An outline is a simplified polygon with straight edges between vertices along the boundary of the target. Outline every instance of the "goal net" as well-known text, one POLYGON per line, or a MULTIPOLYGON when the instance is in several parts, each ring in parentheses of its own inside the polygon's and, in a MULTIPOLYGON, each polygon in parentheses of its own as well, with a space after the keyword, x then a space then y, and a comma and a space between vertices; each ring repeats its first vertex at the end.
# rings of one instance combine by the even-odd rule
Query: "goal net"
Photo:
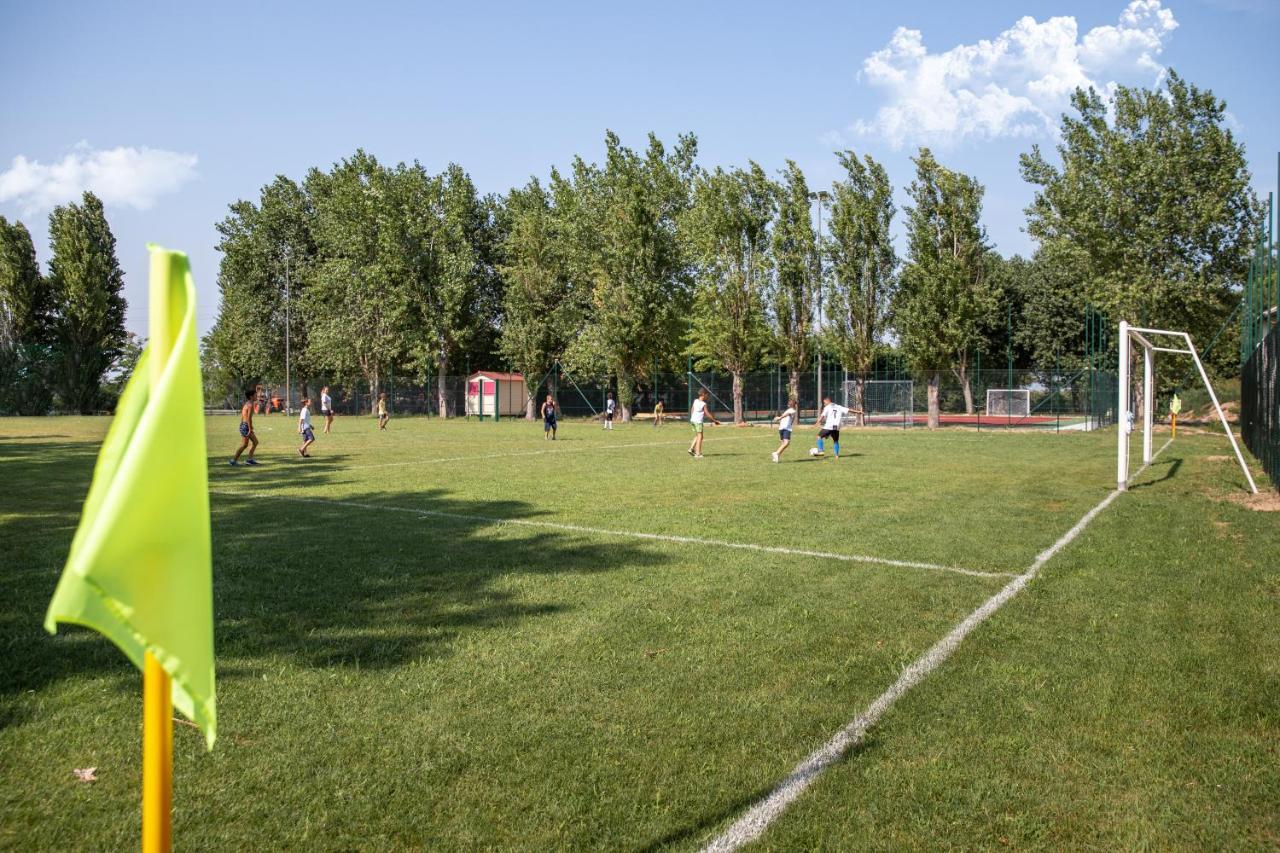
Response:
MULTIPOLYGON (((858 409, 857 390, 861 383, 863 397, 861 406, 868 424, 885 423, 897 426, 904 424, 910 425, 913 412, 913 380, 847 380, 843 382, 844 405, 851 409, 858 409)), ((854 416, 847 416, 851 421, 854 416)))
POLYGON ((1030 413, 1030 389, 987 389, 986 415, 992 416, 1028 417, 1030 413))

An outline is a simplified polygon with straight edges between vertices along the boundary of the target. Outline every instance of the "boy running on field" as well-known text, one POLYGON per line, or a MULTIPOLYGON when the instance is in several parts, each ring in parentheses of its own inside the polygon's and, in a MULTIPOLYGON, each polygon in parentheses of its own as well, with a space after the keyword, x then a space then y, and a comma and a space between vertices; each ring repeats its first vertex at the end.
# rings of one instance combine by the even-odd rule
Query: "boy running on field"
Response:
POLYGON ((552 395, 548 394, 544 402, 541 407, 541 413, 544 420, 544 440, 555 440, 557 428, 557 407, 552 395))
POLYGON ((259 443, 253 428, 253 416, 257 401, 257 389, 248 389, 246 393, 246 399, 241 409, 241 417, 239 425, 239 431, 241 438, 241 443, 229 465, 237 466, 242 453, 249 448, 246 464, 255 466, 259 464, 253 457, 259 443))
POLYGON ((324 433, 329 434, 334 418, 334 414, 332 398, 329 394, 329 386, 322 386, 321 391, 320 406, 321 412, 325 419, 324 433))
POLYGON ((305 458, 311 456, 306 451, 315 440, 315 437, 312 426, 310 416, 310 408, 311 402, 310 398, 303 398, 302 405, 299 416, 298 430, 303 439, 303 443, 299 449, 300 455, 305 458))
POLYGON ((604 416, 604 424, 603 429, 612 430, 614 417, 616 412, 616 404, 612 392, 609 392, 606 404, 604 416))
POLYGON ((714 424, 719 425, 720 423, 710 410, 706 401, 708 394, 704 388, 699 393, 697 399, 693 401, 690 417, 694 438, 687 452, 695 458, 703 458, 702 449, 704 430, 704 420, 709 419, 714 424))
POLYGON ((817 442, 817 455, 824 455, 824 439, 830 436, 833 440, 834 459, 838 459, 840 450, 840 427, 843 417, 852 411, 848 408, 834 403, 828 394, 823 397, 824 406, 816 421, 820 426, 817 442))
POLYGON ((797 407, 798 401, 792 397, 788 402, 788 408, 780 415, 772 419, 779 424, 780 445, 771 455, 772 461, 777 464, 780 460, 780 456, 790 444, 793 425, 797 416, 797 407))
POLYGON ((380 430, 385 430, 387 424, 389 419, 389 415, 386 400, 386 392, 379 393, 378 406, 378 421, 380 430))

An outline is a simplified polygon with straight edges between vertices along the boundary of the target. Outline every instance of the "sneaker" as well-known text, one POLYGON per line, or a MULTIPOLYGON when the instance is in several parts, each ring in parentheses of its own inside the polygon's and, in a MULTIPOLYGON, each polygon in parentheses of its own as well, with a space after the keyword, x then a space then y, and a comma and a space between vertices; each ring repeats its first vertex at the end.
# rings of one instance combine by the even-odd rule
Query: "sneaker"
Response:
POLYGON ((230 461, 229 459, 229 465, 232 466, 238 466, 239 462, 235 459, 231 459, 230 461))
POLYGON ((245 463, 246 465, 255 466, 259 465, 258 461, 252 458, 248 458, 245 463))
POLYGON ((691 448, 687 450, 687 452, 690 456, 694 456, 694 450, 691 448))
POLYGON ((701 454, 698 454, 694 456, 694 458, 699 459, 701 459, 705 457, 701 454))
POLYGON ((777 463, 779 462, 779 457, 777 452, 772 452, 771 455, 772 462, 777 463))

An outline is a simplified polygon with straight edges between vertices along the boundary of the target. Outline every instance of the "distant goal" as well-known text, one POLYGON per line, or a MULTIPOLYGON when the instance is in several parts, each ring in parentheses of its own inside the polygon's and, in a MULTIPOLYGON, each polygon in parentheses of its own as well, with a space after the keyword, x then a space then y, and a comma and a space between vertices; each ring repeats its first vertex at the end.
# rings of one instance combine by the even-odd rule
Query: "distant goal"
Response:
MULTIPOLYGON (((865 413, 865 420, 868 425, 911 426, 913 419, 914 383, 910 380, 844 380, 843 385, 844 405, 851 409, 861 408, 865 413), (862 401, 859 407, 857 396, 859 384, 862 388, 862 401)), ((855 421, 855 415, 846 416, 847 421, 855 421)))
POLYGON ((1030 416, 1030 389, 987 389, 986 413, 988 417, 1015 417, 1024 418, 1030 416))

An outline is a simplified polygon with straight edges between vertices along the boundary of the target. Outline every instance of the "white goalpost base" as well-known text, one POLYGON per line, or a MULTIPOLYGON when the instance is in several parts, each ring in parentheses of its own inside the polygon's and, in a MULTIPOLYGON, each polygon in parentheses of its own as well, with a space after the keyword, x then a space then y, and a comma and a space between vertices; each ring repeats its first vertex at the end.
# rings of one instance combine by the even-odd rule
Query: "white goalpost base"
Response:
POLYGON ((1127 491, 1129 476, 1129 436, 1133 428, 1129 421, 1133 415, 1130 396, 1130 364, 1133 344, 1137 343, 1142 349, 1143 356, 1142 413, 1143 465, 1151 464, 1152 458, 1152 432, 1154 419, 1155 385, 1154 376, 1155 356, 1158 352, 1191 356, 1218 415, 1251 491, 1256 494, 1258 490, 1205 371, 1190 335, 1184 332, 1135 327, 1122 320, 1119 325, 1118 389, 1119 393, 1117 471, 1117 490, 1127 491), (1173 338, 1184 344, 1185 348, 1155 345, 1149 338, 1173 338))

